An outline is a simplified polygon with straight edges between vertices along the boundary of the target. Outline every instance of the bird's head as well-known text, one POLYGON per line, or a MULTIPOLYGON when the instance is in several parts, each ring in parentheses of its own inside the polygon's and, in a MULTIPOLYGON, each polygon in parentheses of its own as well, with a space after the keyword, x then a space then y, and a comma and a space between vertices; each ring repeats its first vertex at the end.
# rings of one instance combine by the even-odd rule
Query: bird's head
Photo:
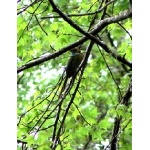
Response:
POLYGON ((80 49, 78 47, 74 47, 76 48, 71 49, 70 52, 75 53, 81 53, 80 49))

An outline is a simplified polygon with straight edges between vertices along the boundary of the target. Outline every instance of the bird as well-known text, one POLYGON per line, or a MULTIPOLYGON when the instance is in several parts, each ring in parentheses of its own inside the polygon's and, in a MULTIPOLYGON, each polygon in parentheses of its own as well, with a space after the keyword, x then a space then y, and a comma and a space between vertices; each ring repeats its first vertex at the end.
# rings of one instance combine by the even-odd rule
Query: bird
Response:
POLYGON ((63 84, 59 97, 61 97, 62 93, 65 89, 69 78, 73 77, 75 74, 77 69, 81 63, 84 57, 84 54, 82 53, 81 52, 79 48, 80 47, 76 47, 70 50, 71 54, 71 56, 69 60, 65 69, 66 75, 66 77, 63 84))
POLYGON ((77 47, 74 48, 70 50, 71 54, 71 56, 69 60, 65 71, 66 71, 66 75, 68 78, 72 77, 75 73, 77 69, 81 63, 83 59, 84 55, 85 54, 81 53, 80 49, 77 47))

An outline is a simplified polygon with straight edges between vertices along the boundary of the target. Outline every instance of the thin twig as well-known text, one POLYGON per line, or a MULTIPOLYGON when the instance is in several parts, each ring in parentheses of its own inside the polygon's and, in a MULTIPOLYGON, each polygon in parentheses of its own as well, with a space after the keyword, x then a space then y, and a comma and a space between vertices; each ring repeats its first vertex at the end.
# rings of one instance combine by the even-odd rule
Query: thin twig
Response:
POLYGON ((28 24, 26 26, 22 32, 22 33, 19 38, 17 42, 18 43, 23 35, 25 31, 28 27, 34 15, 34 14, 38 8, 39 8, 43 1, 41 1, 41 2, 34 11, 30 19, 29 20, 28 24))
MULTIPOLYGON (((87 13, 79 14, 69 14, 66 16, 71 17, 75 17, 82 16, 93 15, 99 13, 105 8, 112 3, 116 1, 117 0, 112 0, 114 1, 111 1, 105 4, 105 6, 104 6, 98 10, 94 12, 87 13)), ((45 17, 41 17, 41 19, 45 19, 56 18, 61 18, 61 16, 47 16, 45 17)))
POLYGON ((16 14, 18 15, 27 10, 28 8, 41 1, 42 0, 36 0, 29 5, 23 9, 19 12, 16 14))
POLYGON ((83 119, 87 124, 91 126, 91 125, 84 117, 80 111, 77 105, 73 102, 73 103, 77 109, 79 113, 83 119))
POLYGON ((111 75, 113 80, 114 80, 114 82, 116 85, 121 98, 122 98, 122 94, 118 85, 116 81, 110 68, 102 52, 98 46, 99 50, 99 52, 100 52, 103 58, 103 60, 104 60, 107 67, 111 75))
MULTIPOLYGON (((132 36, 130 34, 123 25, 121 25, 118 21, 117 23, 129 36, 132 41, 132 36)), ((110 15, 107 14, 107 16, 111 17, 110 16, 110 15)))
POLYGON ((116 134, 113 138, 105 148, 104 150, 108 150, 107 149, 113 141, 114 139, 115 138, 125 129, 132 120, 133 119, 129 119, 128 123, 117 133, 119 134, 116 134))
POLYGON ((91 38, 91 34, 95 35, 96 34, 102 30, 105 27, 112 23, 114 23, 125 19, 130 17, 132 13, 131 9, 127 10, 129 11, 125 11, 121 13, 117 16, 112 17, 104 19, 105 20, 100 21, 94 29, 86 34, 87 35, 88 33, 88 36, 85 36, 76 42, 67 46, 56 52, 52 54, 46 55, 48 56, 41 57, 22 66, 17 69, 17 73, 18 73, 24 70, 40 64, 51 59, 55 58, 71 49, 80 45, 81 45, 88 40, 88 38, 94 41, 101 46, 102 46, 103 49, 113 57, 124 64, 131 68, 132 68, 132 63, 127 60, 123 57, 115 53, 109 49, 107 45, 104 44, 97 39, 93 38, 93 35, 91 38), (89 35, 90 33, 90 37, 89 35))
POLYGON ((44 30, 39 21, 36 15, 35 16, 36 20, 38 23, 38 24, 42 30, 47 36, 49 34, 44 30))

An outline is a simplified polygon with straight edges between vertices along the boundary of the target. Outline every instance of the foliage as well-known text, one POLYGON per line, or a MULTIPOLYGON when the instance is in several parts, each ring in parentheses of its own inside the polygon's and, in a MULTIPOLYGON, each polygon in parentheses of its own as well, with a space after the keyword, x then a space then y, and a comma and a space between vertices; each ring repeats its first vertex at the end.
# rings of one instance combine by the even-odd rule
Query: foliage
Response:
MULTIPOLYGON (((111 50, 109 52, 87 35, 87 40, 80 43, 79 42, 85 35, 77 28, 67 22, 53 7, 52 0, 36 0, 32 1, 26 0, 18 1, 17 8, 17 38, 18 36, 17 47, 18 81, 17 85, 18 89, 17 117, 18 121, 17 128, 17 150, 30 150, 34 149, 41 150, 58 149, 71 150, 76 149, 81 150, 85 149, 92 150, 108 149, 113 150, 117 149, 122 150, 131 150, 131 144, 132 128, 131 121, 132 117, 131 96, 131 67, 128 66, 125 60, 131 63, 132 57, 132 38, 131 34, 132 26, 131 16, 116 22, 111 22, 99 31, 93 36, 103 43, 111 50), (59 96, 63 83, 65 77, 64 70, 70 56, 67 46, 76 47, 73 45, 80 46, 82 51, 88 58, 88 61, 83 64, 74 80, 74 84, 69 83, 69 90, 61 99, 59 96), (92 40, 94 41, 91 50, 89 46, 92 40), (121 57, 121 61, 113 55, 121 57), (86 55, 90 51, 90 56, 86 55)), ((102 21, 118 15, 124 11, 131 9, 130 1, 126 0, 109 1, 85 0, 55 0, 54 2, 62 12, 83 30, 87 33, 97 28, 98 24, 102 21)))

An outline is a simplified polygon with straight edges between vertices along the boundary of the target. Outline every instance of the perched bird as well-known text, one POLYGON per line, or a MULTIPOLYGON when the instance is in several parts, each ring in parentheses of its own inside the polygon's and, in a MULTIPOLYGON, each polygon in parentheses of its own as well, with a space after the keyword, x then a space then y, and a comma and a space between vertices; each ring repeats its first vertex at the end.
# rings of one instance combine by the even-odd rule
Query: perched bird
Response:
POLYGON ((70 50, 71 54, 71 56, 66 67, 66 71, 65 69, 66 73, 66 77, 65 80, 63 84, 63 86, 60 93, 59 97, 61 97, 63 91, 65 90, 67 82, 70 77, 74 76, 74 73, 75 75, 77 69, 81 63, 83 59, 84 55, 85 54, 81 53, 80 49, 77 47, 75 48, 74 48, 70 50))
POLYGON ((70 49, 71 53, 71 57, 69 61, 68 62, 66 69, 66 76, 69 78, 74 75, 76 71, 83 59, 84 55, 85 54, 81 53, 80 49, 76 47, 77 48, 73 48, 71 51, 70 49))

